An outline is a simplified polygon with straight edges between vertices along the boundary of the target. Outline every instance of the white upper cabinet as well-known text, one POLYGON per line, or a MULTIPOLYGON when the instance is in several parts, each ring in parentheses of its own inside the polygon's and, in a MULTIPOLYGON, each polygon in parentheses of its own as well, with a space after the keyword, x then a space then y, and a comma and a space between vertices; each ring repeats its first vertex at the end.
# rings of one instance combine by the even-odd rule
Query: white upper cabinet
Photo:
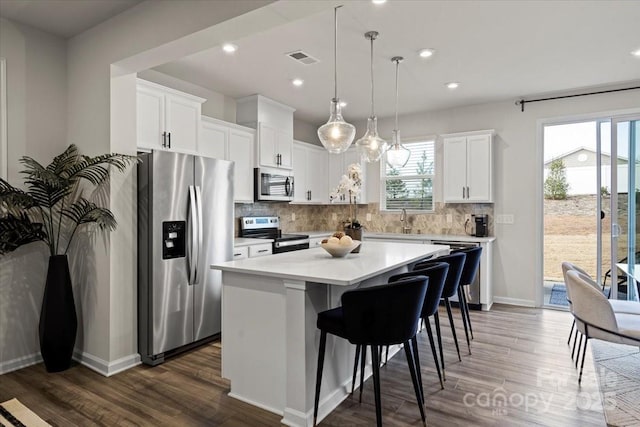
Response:
POLYGON ((493 203, 493 156, 492 143, 494 132, 493 130, 482 131, 443 135, 443 149, 444 153, 443 172, 443 182, 444 202, 455 203, 493 203))
MULTIPOLYGON (((362 161, 355 147, 352 147, 345 152, 340 154, 328 154, 329 160, 328 174, 329 176, 328 191, 331 192, 337 187, 343 175, 347 175, 349 165, 354 164, 358 164, 361 166, 362 174, 362 185, 360 194, 355 201, 362 204, 367 203, 367 192, 366 188, 367 184, 366 162, 362 161)), ((349 203, 348 197, 343 197, 339 200, 332 201, 333 204, 349 203)))
POLYGON ((199 144, 199 154, 204 156, 233 161, 235 162, 234 179, 234 202, 253 202, 253 158, 255 133, 253 129, 243 127, 230 123, 208 117, 202 116, 201 130, 199 144))
POLYGON ((294 141, 293 146, 293 172, 295 180, 294 203, 325 204, 329 201, 328 179, 327 175, 328 159, 328 152, 321 147, 315 146, 304 142, 294 141))
POLYGON ((200 128, 201 105, 205 99, 188 94, 153 83, 138 79, 137 84, 137 144, 139 148, 171 150, 195 154, 198 150, 198 140, 200 128))
POLYGON ((260 95, 254 95, 237 100, 236 119, 239 124, 257 129, 257 150, 256 166, 261 166, 285 169, 292 169, 293 143, 293 117, 294 109, 278 102, 260 95))

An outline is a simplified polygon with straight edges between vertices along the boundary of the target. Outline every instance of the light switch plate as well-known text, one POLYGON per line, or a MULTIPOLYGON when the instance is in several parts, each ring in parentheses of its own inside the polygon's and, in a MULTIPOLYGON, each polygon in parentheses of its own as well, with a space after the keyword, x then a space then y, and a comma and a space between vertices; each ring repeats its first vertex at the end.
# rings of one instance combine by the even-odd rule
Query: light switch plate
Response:
POLYGON ((447 224, 452 224, 453 222, 453 215, 451 214, 446 214, 446 220, 447 224))
POLYGON ((294 213, 291 214, 291 219, 292 221, 296 221, 296 214, 294 213))
POLYGON ((337 220, 337 213, 332 213, 332 220, 337 220))

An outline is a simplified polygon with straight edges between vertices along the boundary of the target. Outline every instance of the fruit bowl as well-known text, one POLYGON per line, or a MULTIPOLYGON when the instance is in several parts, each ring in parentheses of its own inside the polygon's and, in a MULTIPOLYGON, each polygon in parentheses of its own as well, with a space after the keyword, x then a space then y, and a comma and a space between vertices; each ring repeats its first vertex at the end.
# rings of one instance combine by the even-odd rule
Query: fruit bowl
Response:
POLYGON ((336 258, 344 257, 353 250, 359 246, 361 242, 357 240, 353 240, 350 245, 345 245, 338 243, 321 243, 321 247, 326 251, 333 257, 338 257, 336 258))

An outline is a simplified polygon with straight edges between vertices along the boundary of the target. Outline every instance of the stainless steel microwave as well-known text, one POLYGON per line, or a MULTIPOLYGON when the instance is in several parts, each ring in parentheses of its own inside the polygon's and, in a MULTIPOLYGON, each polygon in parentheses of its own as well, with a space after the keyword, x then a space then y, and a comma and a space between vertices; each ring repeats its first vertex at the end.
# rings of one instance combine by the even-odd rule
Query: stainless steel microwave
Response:
POLYGON ((294 178, 291 171, 272 168, 254 168, 254 174, 255 182, 254 189, 255 201, 292 201, 294 193, 294 178))

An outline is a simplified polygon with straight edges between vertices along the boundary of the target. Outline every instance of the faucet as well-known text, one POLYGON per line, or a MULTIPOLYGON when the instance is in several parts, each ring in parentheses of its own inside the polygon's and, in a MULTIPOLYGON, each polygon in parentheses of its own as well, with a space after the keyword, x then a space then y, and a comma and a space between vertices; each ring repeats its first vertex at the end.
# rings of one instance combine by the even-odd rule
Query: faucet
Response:
POLYGON ((402 234, 409 234, 411 227, 407 226, 407 213, 405 208, 404 207, 401 211, 400 220, 402 224, 402 234))

